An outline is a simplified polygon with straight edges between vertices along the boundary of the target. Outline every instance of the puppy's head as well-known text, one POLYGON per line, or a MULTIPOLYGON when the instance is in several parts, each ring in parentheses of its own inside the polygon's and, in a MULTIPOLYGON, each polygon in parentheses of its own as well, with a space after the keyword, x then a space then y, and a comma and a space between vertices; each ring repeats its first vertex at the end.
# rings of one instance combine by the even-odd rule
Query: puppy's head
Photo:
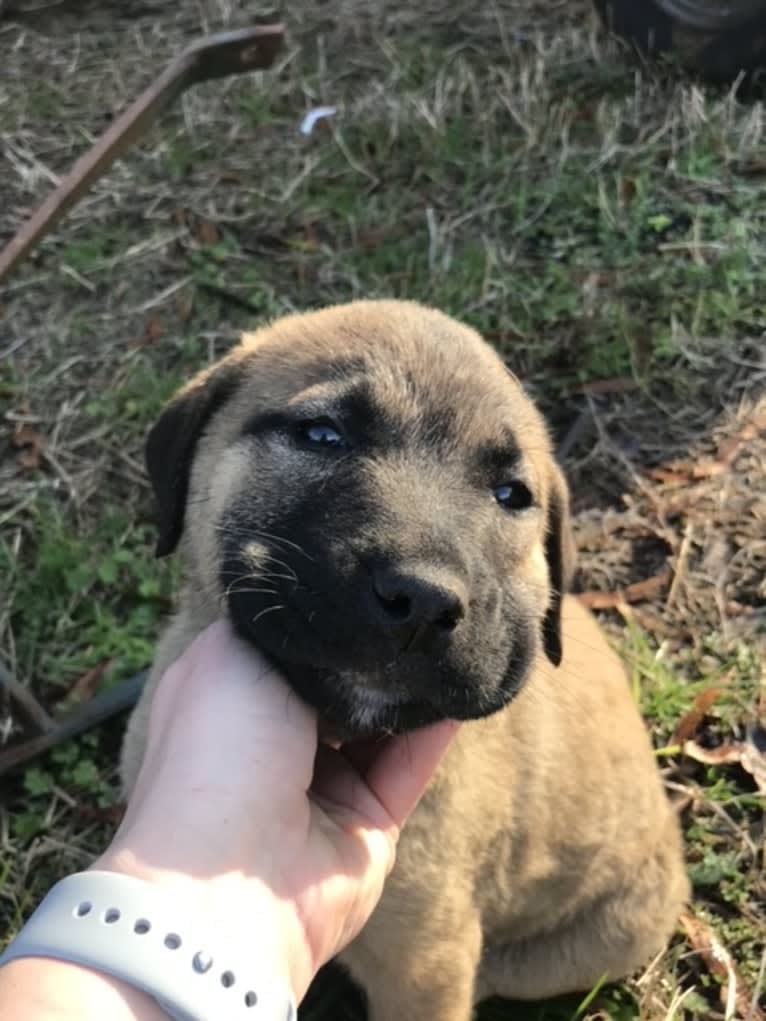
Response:
POLYGON ((220 363, 198 377, 172 401, 148 437, 147 462, 160 513, 159 554, 169 554, 182 539, 192 589, 221 602, 239 634, 263 650, 336 733, 357 736, 412 728, 440 718, 471 719, 497 711, 517 693, 540 649, 556 665, 561 658, 560 605, 569 572, 567 494, 540 415, 496 355, 476 333, 441 314, 412 304, 389 301, 356 303, 289 318, 250 336, 220 363))

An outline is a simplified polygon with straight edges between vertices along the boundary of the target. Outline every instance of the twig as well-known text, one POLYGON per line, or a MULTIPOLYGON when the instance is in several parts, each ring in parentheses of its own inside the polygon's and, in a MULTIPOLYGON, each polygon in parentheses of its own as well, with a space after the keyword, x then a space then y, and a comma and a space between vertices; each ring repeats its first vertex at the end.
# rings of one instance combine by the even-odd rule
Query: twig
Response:
POLYGON ((0 661, 0 685, 7 690, 11 697, 18 705, 28 723, 32 725, 38 733, 44 734, 52 730, 56 725, 54 720, 41 705, 29 689, 16 680, 4 665, 0 661))
POLYGON ((681 544, 675 564, 673 568, 673 576, 669 591, 665 602, 666 609, 670 609, 674 603, 683 579, 687 564, 694 533, 694 527, 693 522, 688 522, 684 532, 681 544))
POLYGON ((557 460, 561 463, 565 461, 576 445, 585 433, 587 429, 592 423, 592 414, 591 407, 589 406, 582 409, 558 445, 556 453, 557 460))
POLYGON ((630 604, 653 598, 663 589, 670 579, 671 573, 671 568, 667 565, 655 575, 643 580, 628 585, 624 588, 616 591, 605 591, 591 590, 578 593, 576 597, 584 605, 592 609, 614 609, 623 604, 630 604))
POLYGON ((730 953, 721 940, 707 923, 696 915, 690 906, 681 913, 680 922, 689 943, 702 960, 710 973, 723 983, 725 1002, 725 1021, 733 1021, 737 1012, 744 1016, 752 1017, 753 1021, 766 1021, 766 1015, 759 1007, 756 1000, 754 1005, 730 953))
POLYGON ((749 1009, 746 1017, 746 1021, 755 1021, 759 1008, 758 1004, 766 970, 766 948, 765 946, 761 959, 759 970, 754 987, 753 994, 749 1009))
POLYGON ((216 284, 206 281, 201 281, 197 283, 198 289, 213 296, 222 301, 249 312, 260 317, 263 313, 263 308, 258 306, 246 299, 216 284))

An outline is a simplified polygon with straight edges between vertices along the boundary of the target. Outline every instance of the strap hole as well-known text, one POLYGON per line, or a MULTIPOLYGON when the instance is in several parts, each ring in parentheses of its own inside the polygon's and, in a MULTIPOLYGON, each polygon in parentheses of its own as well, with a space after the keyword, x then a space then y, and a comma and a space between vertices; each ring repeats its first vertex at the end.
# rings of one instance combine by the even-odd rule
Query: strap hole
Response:
POLYGON ((178 935, 174 933, 170 933, 165 936, 164 943, 165 947, 172 950, 178 949, 181 945, 182 941, 178 935))
POLYGON ((254 991, 249 991, 245 994, 244 1001, 246 1007, 251 1008, 257 1005, 257 996, 254 991))
POLYGON ((151 929, 151 923, 146 919, 141 918, 136 921, 133 928, 134 933, 141 935, 148 933, 151 929))
POLYGON ((229 988, 233 986, 235 982, 235 975, 231 971, 227 971, 222 973, 220 981, 225 988, 229 988))
POLYGON ((121 917, 121 913, 118 909, 114 908, 108 908, 104 915, 104 922, 108 924, 113 924, 117 922, 121 917))
POLYGON ((92 908, 92 903, 88 901, 84 901, 79 903, 75 909, 74 913, 76 917, 81 918, 85 917, 91 912, 92 908))
POLYGON ((192 960, 192 966, 195 972, 202 974, 206 973, 213 966, 213 959, 209 954, 204 951, 198 951, 194 956, 192 960))

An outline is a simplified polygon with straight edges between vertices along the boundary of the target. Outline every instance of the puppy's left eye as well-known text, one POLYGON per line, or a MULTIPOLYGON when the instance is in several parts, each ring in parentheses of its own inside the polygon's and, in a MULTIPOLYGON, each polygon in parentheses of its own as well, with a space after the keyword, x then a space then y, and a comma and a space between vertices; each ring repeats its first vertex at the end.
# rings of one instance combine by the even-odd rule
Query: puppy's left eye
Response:
POLYGON ((497 502, 505 509, 511 511, 517 511, 526 509, 532 505, 532 495, 528 487, 523 483, 519 481, 514 481, 502 484, 496 487, 494 491, 494 495, 497 502))
POLYGON ((338 449, 343 448, 348 444, 339 429, 330 422, 320 421, 307 421, 299 424, 298 429, 298 436, 303 442, 312 447, 338 449))

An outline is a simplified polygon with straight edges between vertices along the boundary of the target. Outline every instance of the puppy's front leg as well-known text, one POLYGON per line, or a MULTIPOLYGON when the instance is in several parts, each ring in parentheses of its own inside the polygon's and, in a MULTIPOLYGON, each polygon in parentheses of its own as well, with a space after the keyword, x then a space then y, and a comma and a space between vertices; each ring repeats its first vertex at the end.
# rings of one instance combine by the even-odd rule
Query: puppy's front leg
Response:
POLYGON ((368 995, 368 1021, 409 1021, 412 1017, 425 1021, 471 1021, 473 1010, 475 981, 481 953, 481 927, 476 919, 450 932, 440 932, 420 930, 401 939, 406 926, 396 930, 388 929, 386 940, 386 926, 369 926, 341 958, 368 995))
POLYGON ((424 990, 414 994, 396 993, 392 996, 392 990, 379 990, 368 994, 368 1021, 403 1021, 403 1019, 417 1018, 429 1021, 471 1021, 473 1007, 472 994, 469 987, 464 987, 458 991, 451 980, 448 988, 424 990))
POLYGON ((476 962, 463 956, 463 947, 445 948, 445 956, 427 968, 419 967, 415 975, 403 961, 401 970, 380 969, 374 974, 368 974, 363 983, 368 1001, 368 1021, 405 1021, 416 1018, 426 1021, 468 1021, 472 1018, 476 962))

